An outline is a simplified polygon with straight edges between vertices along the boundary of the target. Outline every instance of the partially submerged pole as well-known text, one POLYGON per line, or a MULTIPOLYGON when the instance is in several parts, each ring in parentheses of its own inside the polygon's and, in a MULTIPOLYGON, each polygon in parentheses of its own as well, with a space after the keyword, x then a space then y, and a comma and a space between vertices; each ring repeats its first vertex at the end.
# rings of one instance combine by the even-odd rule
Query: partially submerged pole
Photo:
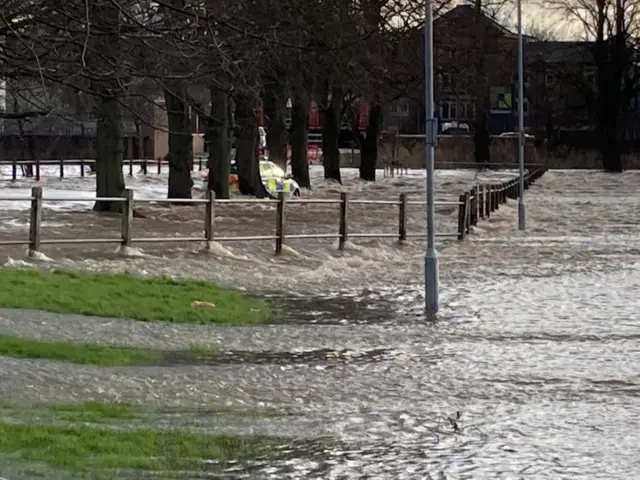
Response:
POLYGON ((518 207, 518 229, 524 232, 526 224, 525 219, 524 186, 525 182, 524 177, 524 146, 525 142, 524 123, 524 72, 523 49, 522 20, 522 11, 521 0, 517 0, 518 43, 518 127, 519 131, 518 140, 518 149, 520 176, 518 207))
POLYGON ((434 219, 435 215, 434 194, 434 160, 437 137, 437 122, 434 117, 433 86, 433 6, 431 0, 425 0, 425 23, 424 27, 425 45, 425 110, 426 126, 425 131, 426 157, 426 209, 427 231, 427 248, 425 254, 425 304, 427 316, 431 316, 438 312, 439 306, 439 278, 437 253, 435 247, 435 224, 434 219))

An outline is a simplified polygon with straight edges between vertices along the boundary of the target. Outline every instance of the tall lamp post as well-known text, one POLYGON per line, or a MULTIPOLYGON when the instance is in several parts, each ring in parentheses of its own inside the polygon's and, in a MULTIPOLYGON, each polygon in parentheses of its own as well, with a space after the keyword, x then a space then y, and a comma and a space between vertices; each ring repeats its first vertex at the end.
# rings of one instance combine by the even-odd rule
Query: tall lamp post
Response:
POLYGON ((439 308, 439 278, 437 253, 435 249, 435 225, 434 221, 435 213, 433 180, 434 182, 434 159, 437 136, 437 123, 434 117, 433 84, 433 9, 432 0, 425 0, 425 23, 424 27, 425 47, 425 142, 426 150, 425 154, 426 160, 426 209, 427 231, 427 248, 424 261, 425 275, 425 291, 426 313, 428 317, 436 314, 439 308))
POLYGON ((517 0, 518 48, 518 125, 519 132, 518 139, 518 151, 520 175, 520 182, 518 206, 518 229, 523 232, 526 228, 525 215, 524 188, 525 183, 524 178, 524 148, 525 144, 524 121, 524 72, 523 49, 522 20, 522 11, 521 0, 517 0))

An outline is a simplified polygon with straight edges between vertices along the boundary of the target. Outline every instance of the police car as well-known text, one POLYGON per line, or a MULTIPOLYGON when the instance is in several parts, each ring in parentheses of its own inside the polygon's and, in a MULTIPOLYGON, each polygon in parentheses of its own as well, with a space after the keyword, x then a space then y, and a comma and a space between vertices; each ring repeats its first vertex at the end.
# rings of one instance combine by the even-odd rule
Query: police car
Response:
POLYGON ((264 160, 259 161, 260 168, 260 172, 263 183, 270 194, 276 196, 280 191, 284 192, 286 197, 300 196, 300 187, 293 179, 288 177, 281 167, 272 161, 264 160))
MULTIPOLYGON (((261 179, 267 190, 271 195, 276 196, 280 191, 284 192, 286 197, 300 196, 301 192, 299 185, 293 179, 288 177, 281 167, 269 160, 260 160, 259 164, 261 179)), ((239 187, 238 176, 238 171, 236 161, 232 160, 230 165, 229 186, 231 192, 237 192, 239 187)), ((203 172, 203 188, 207 188, 208 176, 208 172, 203 172)))

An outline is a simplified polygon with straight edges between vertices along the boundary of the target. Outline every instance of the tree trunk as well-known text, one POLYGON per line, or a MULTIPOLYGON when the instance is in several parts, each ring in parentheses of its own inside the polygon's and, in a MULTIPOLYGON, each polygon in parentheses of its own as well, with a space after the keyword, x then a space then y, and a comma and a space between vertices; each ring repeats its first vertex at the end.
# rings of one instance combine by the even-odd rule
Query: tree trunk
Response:
POLYGON ((140 160, 144 158, 144 152, 143 145, 144 141, 143 139, 140 119, 136 117, 135 123, 137 142, 137 148, 134 154, 137 159, 140 160))
POLYGON ((365 136, 360 143, 360 179, 367 181, 376 181, 376 169, 378 157, 378 138, 380 134, 383 113, 382 106, 376 103, 371 106, 369 116, 368 123, 365 136))
POLYGON ((190 118, 188 112, 188 106, 185 101, 185 88, 176 85, 174 89, 165 89, 165 99, 168 121, 168 134, 169 152, 166 157, 169 165, 168 192, 168 198, 192 198, 192 190, 193 182, 191 178, 193 167, 193 143, 190 118))
POLYGON ((207 139, 209 143, 209 151, 208 166, 209 170, 208 185, 208 189, 215 192, 217 198, 229 198, 230 154, 229 128, 229 98, 226 93, 214 87, 210 89, 211 95, 211 112, 207 124, 207 139))
POLYGON ((341 93, 334 89, 332 93, 332 97, 327 106, 322 110, 322 143, 323 157, 324 179, 333 179, 341 183, 340 166, 340 154, 338 144, 341 121, 340 114, 340 108, 342 97, 341 93))
POLYGON ((258 143, 259 142, 255 114, 247 98, 241 98, 237 100, 236 115, 236 120, 239 126, 239 131, 236 138, 236 160, 238 168, 238 179, 240 194, 254 196, 260 198, 271 197, 261 179, 259 167, 259 159, 257 153, 258 143))
POLYGON ((475 29, 474 27, 475 39, 474 64, 475 70, 475 108, 476 114, 474 124, 474 159, 477 164, 487 167, 490 162, 490 143, 491 139, 488 131, 487 118, 490 107, 489 91, 490 87, 487 74, 486 57, 487 36, 486 25, 482 20, 484 17, 482 10, 483 4, 482 0, 475 0, 476 15, 474 17, 475 29))
POLYGON ((608 172, 619 173, 623 171, 620 133, 618 126, 618 115, 617 108, 612 105, 607 106, 603 106, 598 124, 599 136, 600 137, 599 148, 602 159, 603 169, 608 172))
POLYGON ((292 123, 291 146, 291 163, 293 179, 298 183, 301 188, 311 189, 309 173, 308 150, 308 126, 309 104, 307 100, 297 98, 293 100, 291 121, 292 123))
POLYGON ((264 107, 266 123, 267 143, 267 148, 269 155, 269 160, 277 164, 286 170, 287 158, 287 151, 286 147, 287 143, 287 133, 285 128, 284 115, 284 105, 280 96, 274 91, 268 91, 265 96, 264 107))
MULTIPOLYGON (((122 167, 123 163, 123 150, 120 121, 120 106, 118 100, 107 88, 103 88, 98 99, 97 124, 95 145, 96 157, 95 167, 96 175, 96 197, 122 197, 125 189, 125 185, 122 167)), ((94 205, 93 210, 103 212, 122 212, 123 202, 97 201, 94 205)))
MULTIPOLYGON (((620 62, 625 46, 625 35, 615 35, 621 33, 624 28, 623 16, 624 12, 620 10, 616 10, 616 22, 613 36, 608 35, 607 29, 609 24, 609 5, 605 2, 598 2, 596 6, 596 37, 593 53, 596 64, 598 85, 596 101, 597 132, 599 139, 599 148, 604 170, 611 172, 622 172, 622 156, 620 147, 621 137, 619 133, 619 118, 621 102, 621 96, 622 72, 625 67, 620 62)), ((621 8, 616 1, 616 9, 621 8)))
MULTIPOLYGON (((26 142, 30 157, 30 160, 36 160, 33 151, 33 146, 32 135, 26 136, 24 130, 24 124, 23 119, 19 118, 17 122, 20 139, 20 160, 23 161, 26 159, 25 150, 25 142, 26 142)), ((30 164, 21 164, 21 169, 23 176, 30 178, 33 177, 33 164, 29 163, 30 164)), ((13 94, 13 104, 14 112, 19 113, 20 111, 20 106, 17 95, 13 94)))
POLYGON ((477 116, 474 125, 474 133, 473 137, 474 143, 474 154, 475 162, 485 167, 486 168, 490 162, 490 145, 491 139, 488 131, 486 115, 481 111, 477 116))
MULTIPOLYGON (((27 138, 27 149, 29 153, 29 160, 35 160, 36 158, 34 139, 32 135, 27 138)), ((34 176, 34 163, 29 163, 23 167, 23 172, 26 177, 30 178, 34 176)))

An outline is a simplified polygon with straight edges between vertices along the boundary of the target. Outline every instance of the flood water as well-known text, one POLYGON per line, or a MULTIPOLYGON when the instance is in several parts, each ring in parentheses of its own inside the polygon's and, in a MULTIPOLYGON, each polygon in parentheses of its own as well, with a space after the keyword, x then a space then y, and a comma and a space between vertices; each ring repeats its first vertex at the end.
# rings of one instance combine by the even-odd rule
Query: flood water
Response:
MULTIPOLYGON (((434 323, 423 318, 423 239, 415 239, 400 247, 391 239, 353 239, 346 252, 337 252, 333 240, 291 240, 292 252, 274 259, 271 242, 222 244, 216 255, 202 254, 199 245, 141 244, 145 256, 123 259, 113 253, 116 245, 44 246, 51 265, 196 276, 271 294, 288 307, 288 324, 243 329, 138 324, 122 321, 37 316, 0 312, 1 331, 38 337, 143 343, 160 348, 178 348, 196 338, 201 343, 246 352, 271 352, 266 361, 107 370, 40 363, 35 371, 27 360, 0 359, 0 394, 27 399, 34 391, 52 401, 89 396, 163 405, 273 407, 290 412, 289 417, 262 419, 236 429, 305 437, 335 436, 345 445, 277 463, 259 464, 245 478, 374 479, 523 479, 635 479, 640 471, 640 245, 640 172, 613 175, 583 171, 549 171, 526 193, 527 232, 516 232, 516 204, 511 200, 461 244, 451 238, 440 240, 441 313, 434 323), (298 361, 285 362, 277 353, 298 353, 298 361)), ((118 236, 119 220, 88 215, 87 204, 70 202, 44 212, 45 235, 118 236)), ((343 188, 317 179, 309 198, 336 198, 340 191, 348 191, 351 198, 395 199, 403 191, 418 199, 423 191, 423 171, 365 186, 347 175, 343 188)), ((139 231, 149 235, 201 235, 201 216, 188 207, 168 208, 151 205, 142 210, 148 218, 137 219, 139 231)), ((227 236, 267 230, 272 207, 224 205, 215 222, 227 236)), ((337 206, 291 206, 307 213, 291 213, 290 232, 337 231, 337 206)), ((436 198, 451 200, 474 182, 497 182, 514 174, 439 171, 436 198)), ((384 211, 354 204, 349 211, 352 230, 397 232, 397 206, 384 211)), ((27 206, 2 201, 0 239, 26 234, 27 206)), ((164 195, 163 180, 151 176, 129 180, 138 198, 164 195)), ((83 189, 90 195, 92 179, 47 179, 44 192, 83 189)), ((437 217, 439 232, 455 231, 456 207, 440 206, 437 217)), ((409 232, 424 229, 423 207, 418 205, 409 212, 409 232)), ((25 194, 30 182, 3 182, 1 196, 25 194)), ((25 247, 1 247, 8 264, 22 264, 25 247)))

